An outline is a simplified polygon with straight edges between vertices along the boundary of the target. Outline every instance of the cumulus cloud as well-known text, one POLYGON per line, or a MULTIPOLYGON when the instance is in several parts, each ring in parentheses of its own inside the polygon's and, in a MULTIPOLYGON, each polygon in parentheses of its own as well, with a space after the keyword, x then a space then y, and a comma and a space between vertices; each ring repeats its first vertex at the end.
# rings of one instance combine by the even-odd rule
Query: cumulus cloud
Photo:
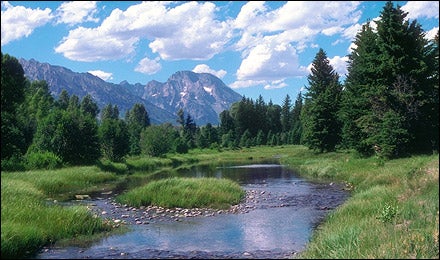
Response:
POLYGON ((338 56, 334 56, 334 57, 329 59, 329 63, 340 76, 344 76, 344 75, 348 74, 347 67, 348 57, 346 56, 342 57, 338 56))
POLYGON ((151 60, 146 57, 140 61, 138 65, 135 69, 135 71, 150 75, 154 74, 161 70, 162 67, 161 66, 159 62, 160 58, 158 57, 153 60, 151 60))
POLYGON ((94 22, 98 22, 100 20, 94 17, 97 11, 96 8, 96 1, 74 1, 70 2, 65 2, 60 5, 56 10, 57 18, 57 23, 65 23, 72 26, 73 25, 81 23, 88 21, 94 22))
MULTIPOLYGON (((347 69, 347 65, 348 57, 346 56, 342 57, 338 56, 334 56, 333 58, 327 58, 329 62, 329 63, 333 68, 336 73, 343 77, 348 73, 347 69)), ((307 67, 307 73, 310 74, 313 66, 313 63, 310 63, 307 67)))
POLYGON ((405 5, 400 8, 405 12, 408 12, 407 18, 410 19, 431 18, 439 18, 439 2, 437 1, 408 1, 405 5))
POLYGON ((183 59, 204 60, 209 59, 221 51, 228 40, 229 27, 227 22, 221 22, 215 19, 215 4, 208 2, 189 2, 178 5, 172 8, 169 2, 148 1, 131 6, 124 11, 116 8, 97 28, 78 28, 70 31, 68 36, 63 39, 59 46, 55 50, 69 59, 83 61, 110 60, 125 58, 134 52, 135 46, 141 39, 151 40, 149 46, 153 52, 158 54, 162 60, 179 60, 183 59))
POLYGON ((268 40, 265 44, 260 44, 251 49, 249 55, 243 59, 241 64, 237 72, 237 80, 244 80, 250 79, 255 80, 272 80, 289 77, 298 76, 304 76, 305 69, 300 66, 299 67, 298 56, 294 48, 289 43, 278 43, 276 40, 272 41, 268 40))
POLYGON ((112 73, 101 71, 103 70, 92 70, 87 72, 89 73, 100 78, 105 81, 112 79, 113 79, 112 75, 113 75, 112 73))
POLYGON ((42 26, 46 24, 53 19, 52 10, 48 8, 42 10, 38 8, 36 9, 26 8, 22 6, 12 6, 8 1, 0 3, 2 7, 1 14, 1 46, 5 45, 10 42, 19 39, 23 37, 27 37, 37 28, 42 26))
POLYGON ((196 73, 208 73, 212 74, 221 79, 222 78, 228 73, 226 71, 222 69, 217 71, 210 68, 208 65, 204 64, 200 64, 196 66, 195 66, 193 70, 192 71, 196 73))
MULTIPOLYGON (((298 54, 305 50, 308 46, 314 46, 313 40, 320 34, 327 36, 341 35, 347 41, 351 40, 360 26, 352 26, 359 21, 361 14, 359 8, 360 2, 340 2, 336 1, 318 2, 289 1, 276 10, 269 10, 264 2, 249 2, 243 6, 235 21, 234 28, 242 31, 242 36, 234 46, 237 51, 241 51, 243 59, 241 64, 236 73, 237 81, 232 84, 232 88, 248 87, 252 85, 263 84, 266 89, 284 87, 283 79, 290 77, 299 77, 308 75, 307 68, 299 65, 298 54)), ((335 58, 335 66, 345 64, 335 58)), ((343 72, 343 67, 338 67, 339 71, 343 72)), ((342 41, 337 41, 336 44, 342 41)))
POLYGON ((287 86, 287 85, 284 81, 284 79, 282 79, 278 80, 272 81, 264 86, 264 89, 268 90, 273 89, 283 88, 287 86))
POLYGON ((81 27, 75 29, 70 31, 67 37, 64 37, 59 45, 55 49, 55 53, 62 53, 66 58, 77 61, 83 61, 87 62, 109 60, 115 60, 124 58, 133 53, 135 49, 135 45, 139 39, 135 37, 128 38, 123 36, 122 37, 104 33, 100 30, 81 27))
POLYGON ((268 81, 264 80, 238 80, 229 85, 231 88, 236 89, 243 88, 254 87, 259 85, 263 85, 267 84, 268 81))
POLYGON ((439 30, 439 27, 434 27, 434 28, 426 32, 425 37, 425 38, 429 40, 433 40, 435 37, 435 36, 439 30))

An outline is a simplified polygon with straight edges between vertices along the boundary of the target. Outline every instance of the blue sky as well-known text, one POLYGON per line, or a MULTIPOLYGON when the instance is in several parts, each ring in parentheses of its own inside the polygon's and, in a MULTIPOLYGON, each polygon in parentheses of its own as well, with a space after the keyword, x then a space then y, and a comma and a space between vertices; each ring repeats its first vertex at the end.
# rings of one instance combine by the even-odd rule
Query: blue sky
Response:
MULTIPOLYGON (((65 67, 77 72, 89 72, 109 82, 118 83, 126 79, 131 84, 138 83, 145 84, 152 80, 164 82, 176 71, 187 70, 198 72, 209 72, 219 77, 230 87, 242 95, 255 99, 261 94, 265 101, 281 104, 288 93, 293 101, 307 83, 307 76, 314 57, 321 47, 326 52, 331 64, 340 75, 342 83, 346 72, 346 60, 356 33, 367 20, 376 20, 385 5, 384 1, 349 2, 343 1, 302 2, 298 1, 220 1, 216 2, 200 1, 193 2, 123 1, 75 1, 71 2, 51 1, 1 1, 1 52, 18 58, 33 59, 65 67)), ((426 33, 426 38, 433 38, 439 27, 439 1, 393 1, 395 6, 399 5, 408 15, 409 20, 417 19, 426 33)))

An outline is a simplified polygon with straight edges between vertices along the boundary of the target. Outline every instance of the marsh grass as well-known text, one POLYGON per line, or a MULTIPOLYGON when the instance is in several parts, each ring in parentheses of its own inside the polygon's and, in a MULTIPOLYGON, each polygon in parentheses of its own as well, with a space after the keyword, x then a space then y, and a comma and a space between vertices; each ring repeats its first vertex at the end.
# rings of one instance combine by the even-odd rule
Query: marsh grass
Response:
MULTIPOLYGON (((306 249, 297 256, 301 258, 432 258, 439 259, 439 155, 421 155, 389 161, 379 161, 375 158, 360 158, 350 150, 323 154, 317 154, 303 146, 256 147, 233 150, 194 149, 183 155, 169 154, 162 158, 142 157, 131 157, 120 163, 103 162, 98 166, 74 167, 51 170, 1 173, 1 234, 2 258, 16 258, 37 252, 43 245, 62 240, 76 239, 80 242, 86 237, 107 231, 111 228, 99 218, 95 218, 83 207, 63 207, 45 202, 48 198, 61 200, 70 198, 74 195, 113 188, 122 182, 129 182, 128 188, 133 189, 117 198, 131 201, 136 206, 156 203, 168 207, 224 207, 238 202, 240 191, 230 192, 239 194, 215 202, 209 201, 209 194, 197 190, 202 187, 206 189, 214 185, 208 184, 198 185, 186 183, 187 180, 171 178, 175 169, 201 165, 212 165, 221 166, 278 161, 308 179, 345 182, 352 196, 342 205, 330 213, 314 233, 306 249), (153 193, 147 189, 165 189, 159 193, 153 193), (159 198, 156 194, 167 194, 167 198, 159 198), (163 182, 156 183, 163 178, 163 182)), ((215 199, 221 196, 219 187, 209 193, 215 194, 215 199)))
POLYGON ((340 258, 344 259, 363 258, 398 259, 421 258, 438 258, 439 254, 438 240, 439 232, 439 198, 438 165, 439 159, 438 155, 421 155, 388 161, 378 164, 376 158, 356 158, 352 153, 332 153, 321 157, 309 152, 294 158, 292 157, 285 158, 283 162, 300 171, 301 175, 347 182, 353 187, 351 197, 341 206, 331 213, 324 222, 313 235, 306 249, 297 256, 301 258, 340 258))
POLYGON ((2 258, 13 258, 22 257, 34 254, 43 246, 61 239, 76 237, 82 235, 89 236, 102 231, 108 231, 112 228, 99 218, 94 217, 84 206, 61 206, 54 203, 48 204, 45 200, 49 197, 63 199, 68 194, 72 194, 79 191, 91 191, 101 184, 116 181, 116 177, 111 173, 100 172, 94 167, 75 167, 56 170, 17 172, 1 172, 1 248, 2 258))
POLYGON ((232 205, 239 203, 245 194, 244 190, 236 183, 227 179, 205 178, 180 178, 174 177, 151 182, 141 187, 139 187, 118 196, 116 200, 121 203, 136 207, 154 205, 169 208, 179 207, 180 208, 201 208, 203 207, 221 209, 225 209, 232 205))

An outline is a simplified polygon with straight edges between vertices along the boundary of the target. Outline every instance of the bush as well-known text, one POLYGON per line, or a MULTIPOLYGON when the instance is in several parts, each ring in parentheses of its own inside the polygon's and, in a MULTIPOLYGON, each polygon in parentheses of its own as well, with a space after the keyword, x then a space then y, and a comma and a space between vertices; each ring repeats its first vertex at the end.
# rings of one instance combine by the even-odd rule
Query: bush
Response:
POLYGON ((62 161, 60 157, 55 154, 51 152, 32 152, 26 155, 26 168, 30 170, 39 169, 54 169, 58 168, 62 166, 62 161))
POLYGON ((1 160, 1 171, 20 171, 25 170, 25 166, 21 157, 15 156, 9 157, 11 158, 1 160))

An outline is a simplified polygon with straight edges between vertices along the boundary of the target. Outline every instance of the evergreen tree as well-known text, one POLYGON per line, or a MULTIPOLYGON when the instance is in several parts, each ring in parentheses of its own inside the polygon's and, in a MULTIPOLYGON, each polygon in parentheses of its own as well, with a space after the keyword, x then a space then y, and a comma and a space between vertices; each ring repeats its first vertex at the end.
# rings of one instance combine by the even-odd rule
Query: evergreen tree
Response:
POLYGON ((140 135, 144 128, 150 125, 150 120, 147 112, 144 105, 137 103, 126 113, 125 120, 127 124, 129 137, 130 149, 130 154, 137 155, 141 153, 140 144, 139 146, 140 139, 140 135))
POLYGON ((301 114, 303 103, 302 93, 300 92, 297 97, 295 101, 294 106, 292 110, 292 124, 291 143, 294 144, 300 144, 301 142, 302 128, 301 118, 301 114))
POLYGON ((292 121, 291 114, 291 100, 289 95, 287 94, 283 102, 282 107, 280 121, 281 121, 282 131, 283 132, 287 133, 291 128, 292 121))
POLYGON ((424 37, 424 33, 417 21, 410 22, 406 19, 407 13, 403 12, 398 5, 396 9, 390 1, 385 4, 377 23, 377 32, 373 32, 367 23, 355 39, 357 47, 350 56, 349 71, 347 78, 341 117, 344 122, 344 143, 367 155, 380 151, 379 155, 388 158, 401 156, 416 151, 438 150, 438 120, 433 120, 438 118, 438 80, 435 76, 438 72, 438 60, 435 56, 435 44, 430 44, 424 37))
MULTIPOLYGON (((265 117, 266 119, 268 132, 277 133, 281 131, 282 129, 281 122, 281 118, 280 118, 282 107, 276 104, 275 104, 270 100, 267 106, 266 114, 265 117)), ((267 142, 271 139, 267 138, 267 142)))
POLYGON ((307 90, 301 121, 303 122, 303 136, 304 144, 311 149, 323 152, 334 151, 340 142, 340 138, 341 124, 337 116, 339 109, 340 97, 342 89, 339 80, 339 76, 330 64, 323 49, 320 49, 316 55, 312 65, 311 73, 308 77, 309 86, 307 90))
POLYGON ((84 96, 81 102, 80 107, 82 113, 91 116, 92 118, 96 118, 98 116, 99 112, 99 108, 96 102, 95 102, 90 94, 86 94, 88 95, 84 96))
POLYGON ((103 121, 107 119, 119 119, 119 109, 117 105, 107 104, 103 109, 101 112, 101 121, 103 121))
POLYGON ((60 94, 56 102, 58 107, 62 109, 66 110, 69 104, 69 100, 70 98, 68 93, 67 90, 63 89, 60 94))
POLYGON ((219 116, 220 117, 219 134, 221 137, 223 134, 227 134, 230 131, 234 131, 235 125, 234 120, 231 115, 229 111, 230 110, 225 110, 221 112, 219 116))
POLYGON ((373 113, 371 100, 372 100, 371 94, 380 90, 380 83, 377 76, 379 72, 377 67, 379 56, 379 50, 377 46, 377 36, 371 27, 368 21, 356 36, 354 42, 356 46, 348 57, 348 73, 345 84, 341 102, 342 106, 340 114, 341 121, 344 122, 342 131, 343 145, 349 148, 353 148, 363 155, 371 155, 373 151, 373 145, 367 141, 368 135, 369 127, 363 123, 362 118, 367 117, 371 118, 373 113))

